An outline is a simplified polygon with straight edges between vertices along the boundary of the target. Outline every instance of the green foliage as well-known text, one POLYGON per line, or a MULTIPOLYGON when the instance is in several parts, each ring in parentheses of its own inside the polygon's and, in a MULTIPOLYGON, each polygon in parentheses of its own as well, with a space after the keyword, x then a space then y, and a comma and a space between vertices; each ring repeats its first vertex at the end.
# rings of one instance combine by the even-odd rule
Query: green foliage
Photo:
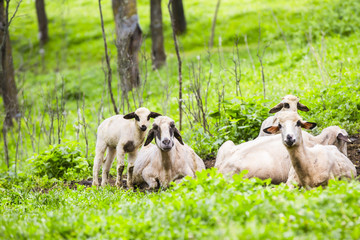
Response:
POLYGON ((291 190, 285 185, 269 185, 269 181, 262 181, 258 179, 243 179, 241 175, 236 175, 231 179, 227 179, 213 169, 197 173, 197 179, 186 178, 182 183, 167 190, 156 193, 127 192, 110 187, 100 189, 79 187, 75 190, 60 188, 53 189, 46 193, 34 191, 26 191, 22 188, 1 190, 0 199, 1 219, 0 235, 5 239, 56 239, 60 238, 93 239, 198 239, 354 239, 359 239, 360 210, 359 205, 360 183, 356 181, 349 182, 341 181, 331 181, 328 187, 324 189, 320 187, 309 191, 295 189, 291 190))
POLYGON ((215 111, 209 114, 209 120, 213 120, 215 122, 213 130, 211 131, 212 135, 205 131, 200 125, 196 125, 189 135, 186 135, 186 138, 195 143, 191 144, 196 152, 203 158, 215 157, 218 148, 226 141, 230 140, 237 144, 256 138, 259 133, 262 121, 269 116, 268 109, 264 106, 267 101, 266 101, 259 97, 247 98, 236 97, 230 100, 226 100, 222 102, 222 111, 215 111))
POLYGON ((351 34, 360 30, 360 2, 351 0, 342 0, 340 1, 335 1, 335 4, 326 4, 314 7, 316 14, 312 14, 306 15, 305 19, 309 24, 307 29, 303 28, 307 25, 299 25, 303 27, 302 31, 305 33, 309 33, 309 31, 316 34, 319 38, 323 34, 335 35, 344 36, 348 36, 351 34))
POLYGON ((262 123, 269 115, 268 110, 265 106, 266 101, 265 101, 260 98, 235 98, 231 100, 223 102, 223 105, 225 113, 225 119, 222 123, 218 130, 220 134, 224 141, 231 140, 234 142, 238 142, 251 140, 257 137, 262 123))
POLYGON ((352 132, 359 130, 357 123, 360 118, 360 85, 356 82, 353 84, 349 84, 345 81, 338 81, 319 89, 309 91, 307 98, 312 99, 310 103, 311 111, 306 114, 313 121, 317 122, 320 128, 318 131, 325 127, 332 125, 337 125, 352 132))
POLYGON ((78 148, 78 142, 65 141, 64 143, 52 146, 47 150, 29 159, 29 163, 32 165, 34 174, 41 177, 45 176, 50 179, 52 178, 59 179, 67 180, 82 179, 89 176, 91 171, 88 163, 78 148))

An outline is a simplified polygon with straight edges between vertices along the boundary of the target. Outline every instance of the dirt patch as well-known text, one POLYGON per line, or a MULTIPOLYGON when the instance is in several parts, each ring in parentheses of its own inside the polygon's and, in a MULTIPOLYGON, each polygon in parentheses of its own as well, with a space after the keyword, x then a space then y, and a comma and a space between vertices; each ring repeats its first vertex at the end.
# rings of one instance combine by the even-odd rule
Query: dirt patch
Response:
POLYGON ((204 162, 206 169, 208 169, 214 167, 215 163, 215 160, 217 159, 213 158, 208 158, 204 160, 204 162))
POLYGON ((350 144, 349 143, 347 149, 348 153, 348 157, 352 162, 355 165, 357 172, 358 177, 360 174, 360 134, 358 134, 350 137, 350 139, 354 142, 350 144))

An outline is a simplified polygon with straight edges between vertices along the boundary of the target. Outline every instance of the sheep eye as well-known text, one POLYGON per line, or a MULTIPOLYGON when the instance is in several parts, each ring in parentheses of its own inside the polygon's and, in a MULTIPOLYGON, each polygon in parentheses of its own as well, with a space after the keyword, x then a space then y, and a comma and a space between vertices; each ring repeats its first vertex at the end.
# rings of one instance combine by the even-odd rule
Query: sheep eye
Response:
POLYGON ((153 125, 153 129, 156 130, 158 129, 158 125, 154 124, 153 125))
POLYGON ((290 108, 290 107, 289 103, 284 103, 284 108, 290 108))
POLYGON ((280 123, 278 125, 279 130, 280 128, 281 130, 281 126, 282 127, 280 123))
POLYGON ((301 125, 301 121, 299 119, 296 124, 297 127, 300 127, 301 125))
POLYGON ((140 118, 136 115, 135 114, 135 119, 138 121, 140 121, 140 118))

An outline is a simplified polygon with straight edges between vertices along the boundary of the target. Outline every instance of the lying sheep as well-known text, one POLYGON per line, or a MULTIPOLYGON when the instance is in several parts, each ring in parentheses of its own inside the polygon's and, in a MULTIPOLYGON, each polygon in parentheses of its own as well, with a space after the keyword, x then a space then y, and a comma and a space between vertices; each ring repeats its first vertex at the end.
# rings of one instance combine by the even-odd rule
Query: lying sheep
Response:
POLYGON ((153 127, 149 132, 143 148, 140 150, 134 165, 134 184, 139 185, 145 182, 148 184, 149 189, 157 188, 160 183, 160 187, 167 187, 171 181, 177 182, 186 176, 195 177, 195 172, 205 169, 205 166, 201 158, 187 145, 183 143, 182 138, 172 119, 162 115, 154 120, 153 127), (155 138, 155 145, 149 143, 155 138))
MULTIPOLYGON (((279 183, 287 181, 291 167, 291 161, 288 153, 281 141, 281 135, 274 135, 272 136, 263 138, 259 138, 236 146, 230 141, 225 142, 220 148, 216 160, 215 166, 222 174, 231 175, 239 173, 243 170, 248 170, 249 172, 244 177, 257 177, 261 179, 271 178, 273 183, 279 183)), ((343 154, 347 155, 347 142, 351 142, 346 131, 336 126, 332 126, 324 129, 318 136, 314 136, 304 131, 303 130, 304 141, 308 147, 318 144, 325 145, 335 145, 343 154)))
MULTIPOLYGON (((299 102, 299 98, 293 95, 287 95, 283 97, 281 102, 271 109, 270 109, 269 113, 277 113, 283 111, 288 111, 297 112, 297 110, 305 111, 305 112, 309 111, 309 108, 299 102)), ((261 126, 260 131, 258 137, 264 136, 268 136, 271 135, 266 133, 262 130, 268 127, 274 125, 276 125, 276 118, 277 114, 273 115, 275 116, 271 116, 264 120, 261 126)))
POLYGON ((336 146, 322 145, 318 144, 312 147, 308 147, 305 142, 301 129, 301 128, 310 129, 314 128, 317 124, 309 122, 306 122, 301 119, 297 113, 291 112, 283 112, 277 116, 278 120, 278 125, 266 128, 264 131, 270 134, 274 134, 281 133, 281 139, 290 157, 292 165, 294 169, 288 179, 287 184, 291 186, 294 181, 300 186, 303 186, 307 188, 311 188, 319 186, 326 186, 329 180, 334 178, 343 177, 350 179, 356 177, 356 171, 355 167, 350 160, 335 147, 336 146))
POLYGON ((103 186, 108 183, 109 173, 116 153, 117 159, 117 171, 116 186, 120 187, 122 182, 122 175, 124 168, 124 158, 126 153, 128 153, 128 173, 127 184, 130 188, 132 185, 132 175, 133 165, 137 155, 137 151, 145 139, 147 128, 150 122, 150 118, 154 118, 162 114, 151 112, 146 108, 141 107, 134 112, 124 115, 116 115, 106 119, 99 125, 97 133, 97 138, 93 171, 93 185, 99 186, 98 175, 101 162, 103 165, 102 180, 101 185, 103 186), (105 161, 103 162, 104 154, 107 149, 107 153, 105 161))

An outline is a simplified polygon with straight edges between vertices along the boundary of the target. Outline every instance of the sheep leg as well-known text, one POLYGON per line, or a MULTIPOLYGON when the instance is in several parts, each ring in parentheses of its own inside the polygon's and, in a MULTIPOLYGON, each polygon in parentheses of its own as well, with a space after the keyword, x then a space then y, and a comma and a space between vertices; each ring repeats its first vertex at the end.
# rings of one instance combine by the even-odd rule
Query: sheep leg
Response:
POLYGON ((98 175, 100 168, 100 164, 102 163, 104 156, 105 150, 106 152, 106 147, 107 147, 105 142, 101 141, 98 140, 96 144, 95 154, 93 170, 93 181, 92 185, 99 186, 98 175))
POLYGON ((130 152, 128 156, 128 166, 127 170, 128 174, 127 183, 128 188, 133 188, 133 175, 134 163, 136 159, 137 155, 137 151, 133 152, 130 152))
MULTIPOLYGON (((156 178, 156 177, 152 171, 154 169, 150 168, 145 168, 142 172, 142 176, 144 180, 148 185, 148 188, 146 189, 156 189, 154 188, 158 187, 158 182, 156 178)), ((159 182, 160 184, 160 181, 159 182)))
POLYGON ((110 167, 111 168, 115 156, 116 150, 116 149, 112 147, 108 147, 107 153, 105 161, 103 165, 102 179, 101 186, 105 186, 108 182, 109 178, 110 167))
POLYGON ((122 176, 124 168, 124 162, 125 152, 124 152, 122 147, 118 147, 117 152, 117 166, 116 168, 117 172, 117 176, 115 185, 118 187, 121 187, 122 185, 122 176))

